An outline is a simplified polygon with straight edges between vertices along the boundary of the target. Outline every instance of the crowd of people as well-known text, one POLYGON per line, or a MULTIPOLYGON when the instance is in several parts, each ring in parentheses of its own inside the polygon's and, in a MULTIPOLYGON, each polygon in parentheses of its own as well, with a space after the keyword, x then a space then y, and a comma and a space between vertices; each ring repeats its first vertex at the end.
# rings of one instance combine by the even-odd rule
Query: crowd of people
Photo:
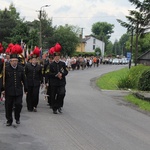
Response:
MULTIPOLYGON (((26 94, 26 99, 27 111, 32 112, 37 112, 37 108, 39 103, 40 88, 44 88, 46 92, 47 105, 51 108, 54 114, 62 113, 62 109, 64 104, 64 100, 66 93, 66 78, 68 71, 72 70, 84 70, 85 68, 98 67, 102 62, 102 58, 94 56, 88 57, 69 57, 65 58, 61 56, 61 45, 58 43, 48 51, 47 55, 45 59, 40 59, 40 49, 37 47, 35 47, 31 54, 28 57, 28 59, 25 59, 22 54, 23 50, 21 46, 17 44, 10 43, 5 51, 0 57, 0 97, 5 97, 5 114, 7 121, 5 126, 11 126, 15 118, 16 124, 20 124, 20 116, 23 105, 22 102, 23 94, 26 94), (12 116, 14 112, 14 117, 12 116)), ((2 54, 3 50, 2 44, 0 42, 0 53, 2 54)))
MULTIPOLYGON (((0 94, 5 95, 5 114, 7 121, 5 126, 11 126, 15 118, 16 124, 20 124, 20 114, 23 106, 22 104, 23 94, 26 93, 26 98, 27 110, 30 112, 37 112, 37 109, 39 101, 39 95, 40 87, 45 86, 47 89, 48 103, 54 114, 62 113, 62 109, 66 92, 65 86, 66 84, 66 78, 65 78, 68 73, 66 63, 60 60, 61 50, 61 46, 58 42, 53 49, 56 51, 49 51, 49 58, 43 66, 41 63, 43 61, 39 61, 40 49, 37 47, 35 47, 32 53, 26 62, 24 58, 19 56, 22 52, 21 46, 17 44, 14 45, 12 44, 8 46, 9 50, 8 49, 9 53, 6 53, 5 58, 0 58, 0 94), (14 117, 12 116, 14 112, 14 117)), ((0 52, 2 52, 2 47, 0 47, 0 52)))
POLYGON ((66 65, 69 70, 80 70, 78 69, 84 70, 86 68, 91 68, 92 66, 97 67, 102 63, 102 58, 94 56, 88 57, 84 57, 81 56, 77 57, 73 57, 69 58, 71 57, 66 58, 62 58, 62 61, 64 61, 66 65))

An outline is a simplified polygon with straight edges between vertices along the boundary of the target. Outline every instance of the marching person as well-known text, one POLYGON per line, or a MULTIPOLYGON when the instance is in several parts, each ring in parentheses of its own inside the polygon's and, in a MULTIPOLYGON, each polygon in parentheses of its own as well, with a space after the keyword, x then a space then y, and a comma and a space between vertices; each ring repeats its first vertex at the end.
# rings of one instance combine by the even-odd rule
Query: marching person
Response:
MULTIPOLYGON (((1 100, 1 93, 3 85, 3 72, 4 60, 1 55, 0 58, 0 102, 1 100)), ((0 44, 0 55, 3 51, 3 47, 1 43, 0 44)))
POLYGON ((25 69, 25 74, 27 78, 27 80, 28 92, 26 97, 27 107, 28 111, 32 111, 36 112, 37 110, 37 106, 39 102, 39 90, 41 85, 43 85, 43 80, 42 69, 41 65, 38 64, 37 59, 39 57, 40 53, 40 49, 37 47, 36 46, 31 57, 31 63, 26 64, 25 69))
POLYGON ((61 107, 62 108, 64 103, 64 99, 66 92, 65 86, 66 84, 66 79, 65 77, 68 73, 68 71, 65 63, 61 61, 60 60, 60 55, 61 47, 59 43, 58 43, 55 45, 54 60, 50 65, 50 78, 51 84, 50 82, 51 90, 51 98, 53 113, 56 114, 59 112, 60 113, 62 113, 61 107))
POLYGON ((50 65, 53 61, 53 46, 49 51, 49 60, 46 66, 45 67, 45 83, 47 91, 47 96, 48 94, 47 100, 48 98, 48 104, 50 107, 51 108, 52 108, 51 93, 51 88, 50 83, 51 85, 51 79, 49 75, 50 71, 50 65))
POLYGON ((6 117, 7 121, 6 126, 11 126, 13 122, 13 120, 12 113, 14 109, 14 117, 16 121, 16 124, 20 124, 20 115, 22 108, 23 89, 23 84, 24 86, 24 92, 27 93, 27 88, 25 75, 24 70, 22 66, 18 65, 18 54, 22 52, 19 50, 22 50, 21 46, 16 44, 16 45, 13 46, 11 51, 10 60, 9 64, 6 65, 5 70, 5 79, 4 77, 5 83, 4 89, 5 91, 5 109, 6 117))

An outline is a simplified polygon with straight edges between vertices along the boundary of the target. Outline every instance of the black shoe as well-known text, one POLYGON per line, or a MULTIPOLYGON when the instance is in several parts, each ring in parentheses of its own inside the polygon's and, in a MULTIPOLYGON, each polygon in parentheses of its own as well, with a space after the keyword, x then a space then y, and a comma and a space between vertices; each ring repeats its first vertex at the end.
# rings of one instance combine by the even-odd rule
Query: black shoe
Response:
POLYGON ((6 126, 11 126, 13 124, 9 122, 8 123, 7 121, 6 126))
POLYGON ((18 120, 16 120, 16 124, 20 124, 20 121, 18 120))
POLYGON ((57 114, 57 110, 53 110, 53 114, 57 114))
POLYGON ((37 112, 37 109, 34 107, 33 111, 36 112, 37 112))
POLYGON ((61 113, 62 113, 62 109, 60 108, 58 108, 58 112, 61 113))

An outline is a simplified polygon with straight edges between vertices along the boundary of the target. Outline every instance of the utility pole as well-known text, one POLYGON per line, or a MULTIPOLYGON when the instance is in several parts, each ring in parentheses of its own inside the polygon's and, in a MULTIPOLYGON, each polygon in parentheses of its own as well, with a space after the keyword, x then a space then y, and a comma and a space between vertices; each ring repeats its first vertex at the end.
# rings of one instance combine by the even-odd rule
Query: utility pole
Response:
POLYGON ((39 45, 41 49, 42 47, 42 8, 45 7, 49 7, 51 5, 46 5, 42 6, 38 12, 39 12, 39 15, 40 27, 39 40, 39 45))
POLYGON ((81 53, 83 51, 82 48, 82 43, 83 33, 83 29, 85 28, 81 28, 81 34, 80 38, 81 42, 81 53))
POLYGON ((132 25, 131 34, 131 41, 130 45, 131 57, 129 61, 129 70, 131 67, 131 65, 132 61, 131 63, 132 59, 132 53, 133 49, 132 51, 133 47, 133 27, 132 25))

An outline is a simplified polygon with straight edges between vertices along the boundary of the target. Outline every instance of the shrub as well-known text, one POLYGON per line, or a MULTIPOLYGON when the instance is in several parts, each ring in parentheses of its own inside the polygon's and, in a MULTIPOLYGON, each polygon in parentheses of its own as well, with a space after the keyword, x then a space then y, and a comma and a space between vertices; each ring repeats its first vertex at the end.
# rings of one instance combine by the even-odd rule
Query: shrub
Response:
POLYGON ((121 89, 127 89, 132 87, 131 80, 129 80, 128 76, 121 78, 118 82, 118 88, 121 89))
POLYGON ((150 91, 150 70, 145 70, 141 75, 139 79, 138 85, 138 89, 142 91, 150 91))
POLYGON ((138 89, 139 78, 140 78, 142 73, 149 68, 150 68, 150 67, 142 65, 138 65, 133 67, 129 70, 129 71, 126 76, 122 77, 118 82, 118 86, 119 88, 123 88, 126 89, 124 88, 138 89))

